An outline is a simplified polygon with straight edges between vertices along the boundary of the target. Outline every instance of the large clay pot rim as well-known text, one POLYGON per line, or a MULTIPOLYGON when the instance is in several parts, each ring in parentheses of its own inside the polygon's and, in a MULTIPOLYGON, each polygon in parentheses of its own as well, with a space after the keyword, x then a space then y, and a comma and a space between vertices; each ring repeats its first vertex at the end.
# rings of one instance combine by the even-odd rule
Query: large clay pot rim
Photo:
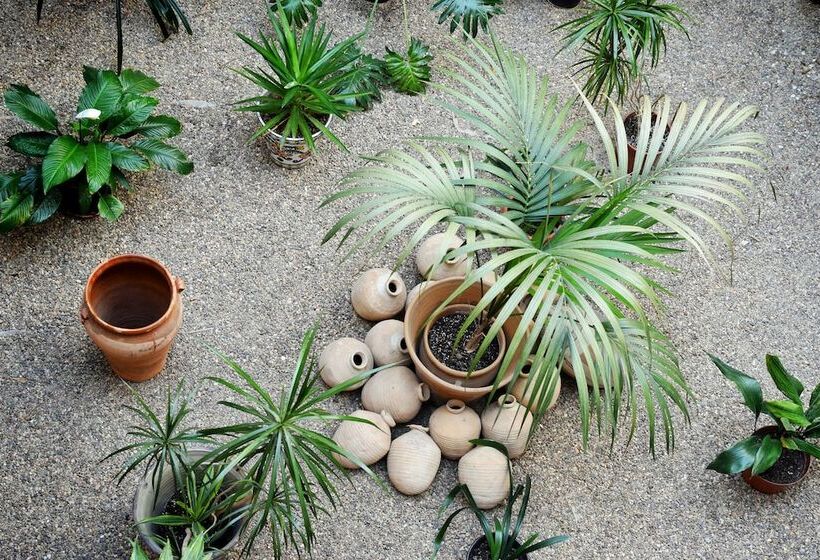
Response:
MULTIPOLYGON (((751 475, 751 468, 743 471, 744 478, 760 478, 767 484, 780 490, 786 490, 795 486, 799 483, 806 477, 811 464, 811 455, 802 451, 800 451, 806 458, 803 469, 799 477, 795 481, 784 483, 779 483, 771 481, 759 475, 751 475)), ((775 425, 770 425, 759 428, 753 432, 753 435, 763 436, 778 433, 779 427, 775 425)))
POLYGON ((94 269, 88 279, 84 292, 84 306, 87 311, 102 328, 120 334, 134 335, 152 331, 161 323, 168 321, 173 312, 175 302, 179 297, 178 292, 185 288, 180 279, 176 279, 164 265, 156 259, 140 254, 129 253, 120 255, 107 259, 94 269), (108 270, 123 263, 135 263, 147 265, 160 272, 165 278, 171 293, 171 300, 164 314, 156 321, 148 325, 137 328, 123 328, 112 325, 103 320, 96 312, 90 302, 90 297, 92 289, 99 277, 108 270))
POLYGON ((506 349, 506 337, 502 328, 496 336, 499 346, 499 353, 495 360, 489 365, 483 368, 469 372, 454 369, 441 362, 432 351, 429 345, 429 330, 437 320, 444 316, 453 314, 457 312, 465 312, 469 314, 475 307, 475 305, 461 303, 449 305, 425 324, 422 336, 422 343, 429 358, 436 366, 451 376, 467 379, 478 377, 488 374, 493 369, 498 369, 504 357, 506 349))
MULTIPOLYGON (((278 143, 282 139, 282 135, 275 132, 273 127, 266 132, 266 135, 269 135, 275 138, 278 143)), ((285 142, 289 141, 295 143, 305 142, 303 137, 285 137, 285 142)), ((327 119, 324 126, 328 129, 333 119, 333 115, 327 115, 327 119)), ((320 130, 310 136, 316 141, 322 134, 322 131, 320 130)), ((256 113, 261 124, 264 126, 266 122, 260 113, 256 113)))

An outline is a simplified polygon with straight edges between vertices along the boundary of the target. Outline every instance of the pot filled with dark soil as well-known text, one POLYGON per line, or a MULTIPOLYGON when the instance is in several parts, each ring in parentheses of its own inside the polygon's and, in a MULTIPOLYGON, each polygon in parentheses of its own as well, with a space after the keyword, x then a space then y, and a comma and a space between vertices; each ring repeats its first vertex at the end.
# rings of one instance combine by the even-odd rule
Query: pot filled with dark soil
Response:
MULTIPOLYGON (((274 162, 281 167, 288 169, 297 169, 305 166, 313 156, 313 152, 309 147, 304 138, 285 138, 277 131, 277 127, 274 127, 265 134, 274 162)), ((322 134, 321 130, 317 130, 311 135, 314 145, 318 141, 322 134)), ((259 121, 263 126, 271 117, 271 115, 266 115, 258 114, 259 121)), ((330 126, 332 119, 332 115, 328 115, 325 124, 326 128, 330 126)))
POLYGON ((73 218, 82 219, 93 219, 99 217, 98 204, 100 195, 96 193, 84 200, 80 198, 80 189, 88 189, 81 178, 76 177, 56 187, 61 190, 61 197, 60 210, 63 214, 73 218))
MULTIPOLYGON (((485 536, 480 536, 473 544, 470 548, 466 556, 466 560, 489 560, 490 556, 489 547, 485 536)), ((519 557, 518 560, 528 560, 529 556, 525 554, 525 555, 519 557)), ((516 546, 520 547, 521 545, 518 541, 514 541, 516 546)))
MULTIPOLYGON (((638 113, 634 112, 627 115, 624 119, 624 125, 628 143, 627 150, 628 154, 627 159, 627 172, 630 173, 634 170, 638 139, 640 134, 641 118, 638 113)), ((651 121, 653 128, 658 118, 657 113, 652 113, 651 121)), ((664 136, 664 140, 668 135, 670 130, 667 125, 664 136)), ((658 155, 663 148, 663 143, 661 143, 658 155)), ((652 132, 650 129, 650 141, 652 132)))
POLYGON ((555 6, 561 8, 569 9, 577 7, 581 2, 581 0, 548 0, 555 6))
MULTIPOLYGON (((745 481, 755 489, 763 493, 772 494, 783 492, 797 485, 807 474, 811 461, 811 456, 803 451, 787 449, 783 449, 781 456, 768 470, 753 476, 750 469, 743 471, 742 476, 745 481)), ((757 430, 753 433, 761 437, 767 435, 776 435, 779 430, 776 426, 767 426, 757 430)))

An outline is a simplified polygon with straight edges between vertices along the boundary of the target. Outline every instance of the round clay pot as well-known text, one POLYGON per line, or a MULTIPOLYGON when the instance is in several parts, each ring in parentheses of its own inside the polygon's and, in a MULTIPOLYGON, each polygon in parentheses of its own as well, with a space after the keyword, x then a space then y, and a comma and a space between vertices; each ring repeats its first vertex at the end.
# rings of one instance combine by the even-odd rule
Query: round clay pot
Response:
MULTIPOLYGON (((523 367, 518 377, 511 386, 509 392, 517 399, 519 403, 526 407, 531 411, 539 409, 541 402, 547 395, 542 394, 540 398, 532 398, 536 390, 535 380, 530 384, 530 369, 532 365, 532 358, 529 358, 527 362, 523 367)), ((557 402, 561 388, 561 381, 559 373, 556 368, 553 372, 555 379, 555 386, 550 400, 547 409, 553 408, 557 402)), ((542 386, 538 388, 539 392, 548 390, 550 380, 542 380, 542 386)))
MULTIPOLYGON (((410 356, 419 378, 427 384, 435 395, 443 400, 454 399, 469 402, 484 397, 492 391, 492 385, 477 387, 465 386, 461 380, 454 382, 441 378, 422 362, 419 350, 427 320, 464 280, 463 278, 448 278, 433 283, 424 289, 416 300, 408 308, 405 315, 405 336, 410 356)), ((453 304, 465 304, 475 305, 483 294, 481 284, 474 284, 454 299, 453 304)), ((522 316, 515 314, 504 323, 502 328, 506 339, 511 339, 519 325, 522 316)), ((512 376, 519 354, 524 349, 519 347, 514 360, 510 362, 509 368, 504 372, 498 388, 504 388, 512 376)), ((488 288, 485 283, 484 290, 488 288)))
POLYGON ((394 317, 403 309, 406 299, 406 290, 404 282, 399 275, 385 268, 374 268, 364 272, 355 280, 352 288, 351 299, 355 312, 364 319, 372 321, 380 321, 394 317))
POLYGON ((429 431, 432 438, 439 447, 444 457, 453 460, 460 458, 475 446, 469 441, 479 438, 481 431, 481 421, 479 415, 460 400, 451 399, 444 405, 436 409, 432 414, 429 421, 429 431))
MULTIPOLYGON (((383 411, 380 414, 364 410, 356 410, 351 416, 368 420, 370 423, 347 420, 342 422, 334 434, 333 439, 337 444, 360 460, 364 465, 370 465, 379 461, 388 453, 391 443, 391 428, 395 426, 395 422, 389 412, 383 411)), ((359 467, 342 455, 334 454, 334 456, 344 468, 355 469, 359 467)))
MULTIPOLYGON (((490 560, 486 538, 483 535, 475 540, 469 549, 466 556, 466 560, 490 560)), ((515 560, 529 560, 529 556, 525 554, 525 555, 519 557, 515 560)), ((518 540, 514 541, 516 548, 520 547, 521 543, 518 540)))
POLYGON ((413 371, 404 366, 395 366, 380 371, 369 379, 362 390, 361 399, 363 407, 371 412, 382 411, 387 411, 397 423, 405 423, 411 421, 418 413, 423 402, 427 401, 430 397, 429 387, 424 383, 420 383, 413 371))
POLYGON ((533 421, 533 417, 527 408, 518 403, 514 395, 502 395, 497 400, 486 407, 481 416, 482 428, 482 437, 501 443, 507 447, 510 459, 521 457, 526 449, 533 421))
POLYGON ((409 431, 393 441, 387 457, 387 464, 388 478, 397 490, 406 495, 417 495, 423 493, 431 486, 440 465, 442 453, 436 444, 427 433, 427 428, 411 424, 409 431))
MULTIPOLYGON (((344 337, 334 341, 325 347, 319 357, 318 363, 322 379, 329 387, 333 387, 373 368, 374 359, 369 347, 364 343, 351 337, 344 337)), ((364 380, 350 387, 347 391, 352 391, 364 386, 364 380)))
POLYGON ((409 362, 408 350, 404 336, 404 322, 393 319, 388 319, 375 324, 366 335, 365 342, 372 354, 376 366, 380 366, 392 364, 399 364, 409 362))
MULTIPOLYGON (((767 494, 775 494, 780 493, 795 487, 806 477, 811 463, 811 456, 804 452, 800 451, 805 457, 804 467, 798 479, 792 482, 786 483, 779 483, 770 481, 759 475, 752 475, 750 468, 742 472, 742 477, 746 483, 759 492, 767 494)), ((754 434, 762 437, 766 435, 773 435, 778 433, 778 428, 775 426, 766 426, 756 430, 754 434)))
POLYGON ((467 255, 451 259, 443 260, 448 252, 463 245, 464 240, 455 234, 440 233, 431 236, 418 246, 416 257, 416 264, 419 275, 428 280, 438 280, 451 277, 462 277, 466 275, 470 267, 470 262, 467 255))
MULTIPOLYGON (((140 523, 142 520, 162 514, 169 501, 176 495, 177 487, 169 464, 163 470, 163 474, 155 487, 152 479, 153 473, 148 471, 139 483, 135 492, 133 503, 133 518, 143 545, 156 555, 161 553, 162 548, 152 537, 157 533, 155 524, 140 523)), ((219 547, 210 550, 214 558, 219 558, 224 556, 232 549, 236 547, 240 537, 241 522, 237 522, 226 529, 225 533, 219 540, 219 547)), ((241 469, 235 468, 226 475, 223 487, 239 483, 245 479, 246 475, 241 469)), ((211 450, 203 448, 190 448, 187 452, 190 464, 194 464, 208 454, 211 450)), ((249 502, 236 502, 235 507, 239 507, 249 502)))
POLYGON ((91 274, 86 285, 80 315, 84 327, 94 343, 98 346, 117 375, 129 381, 140 382, 153 378, 163 369, 168 353, 182 322, 182 305, 180 294, 186 286, 180 278, 172 276, 168 269, 155 259, 143 255, 127 254, 111 258, 99 265, 91 274))
POLYGON ((577 7, 581 2, 581 0, 549 0, 553 5, 560 8, 569 9, 577 7))
POLYGON ((458 477, 459 483, 467 485, 479 509, 491 509, 503 502, 508 494, 510 483, 510 477, 507 456, 492 447, 478 446, 467 453, 458 462, 458 477))
POLYGON ((455 313, 468 314, 474 309, 474 305, 464 304, 455 304, 447 307, 439 314, 425 325, 419 351, 419 356, 423 364, 438 377, 452 384, 468 387, 483 387, 491 384, 497 373, 503 359, 506 346, 506 337, 504 331, 499 331, 497 338, 499 349, 499 353, 495 360, 488 366, 471 372, 463 371, 449 367, 437 358, 431 349, 429 343, 429 331, 438 319, 455 313))
MULTIPOLYGON (((304 167, 313 157, 313 152, 308 146, 304 138, 285 138, 283 143, 283 137, 271 128, 265 135, 274 163, 279 166, 286 169, 298 169, 304 167)), ((322 131, 318 131, 312 135, 312 139, 315 145, 322 135, 322 131)), ((257 114, 260 123, 264 126, 266 121, 261 114, 257 114)), ((327 119, 325 126, 329 127, 333 118, 331 114, 327 119)))

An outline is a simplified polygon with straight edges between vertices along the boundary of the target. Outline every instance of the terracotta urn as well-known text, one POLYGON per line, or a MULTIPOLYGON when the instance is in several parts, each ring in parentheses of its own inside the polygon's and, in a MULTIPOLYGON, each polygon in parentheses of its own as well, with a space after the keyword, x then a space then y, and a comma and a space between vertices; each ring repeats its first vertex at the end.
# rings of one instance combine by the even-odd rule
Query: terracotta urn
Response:
MULTIPOLYGON (((791 453, 802 455, 802 466, 793 480, 788 482, 775 482, 763 477, 767 473, 763 473, 753 476, 751 468, 742 471, 741 475, 744 481, 757 491, 767 494, 777 494, 791 489, 795 487, 806 477, 812 461, 812 456, 805 452, 800 450, 790 450, 784 449, 782 454, 791 453)), ((774 438, 778 437, 779 429, 777 426, 765 426, 755 430, 754 435, 762 438, 768 435, 774 438)))
POLYGON ((399 275, 385 268, 375 268, 366 271, 356 278, 352 288, 351 299, 355 312, 364 319, 372 321, 379 321, 392 318, 402 311, 406 300, 406 290, 404 282, 399 275))
MULTIPOLYGON (((462 284, 464 278, 449 278, 434 282, 423 290, 415 301, 408 307, 404 318, 406 339, 409 353, 417 374, 421 380, 428 384, 433 394, 444 400, 453 399, 470 402, 488 395, 493 389, 492 384, 476 387, 466 384, 464 380, 441 377, 439 372, 427 367, 421 357, 423 333, 429 319, 446 299, 462 284)), ((453 305, 462 304, 475 305, 486 291, 489 285, 477 283, 470 286, 453 300, 453 305)), ((521 315, 514 314, 503 324, 504 339, 511 340, 520 323, 521 315)), ((524 349, 520 346, 515 357, 500 377, 498 388, 504 388, 511 379, 520 352, 524 349)))
MULTIPOLYGON (((356 457, 365 465, 370 465, 379 461, 388 453, 391 443, 391 428, 395 427, 395 422, 391 415, 387 412, 376 413, 364 410, 357 410, 349 416, 365 419, 370 423, 347 420, 343 421, 337 429, 332 439, 341 447, 356 457)), ((334 454, 334 456, 344 468, 357 469, 357 465, 342 455, 334 454)))
POLYGON ((491 447, 479 446, 466 453, 458 462, 458 479, 461 484, 465 484, 470 491, 478 507, 482 509, 491 509, 503 502, 509 492, 510 478, 508 459, 501 452, 491 447))
POLYGON ((365 409, 374 412, 383 410, 388 412, 397 423, 404 423, 411 421, 418 413, 423 402, 427 401, 430 397, 429 387, 424 383, 420 383, 413 371, 404 366, 395 366, 380 371, 369 379, 362 390, 361 397, 362 404, 365 409))
MULTIPOLYGON (((267 141, 273 161, 277 165, 286 169, 298 169, 304 167, 312 158, 314 154, 308 145, 304 138, 295 138, 289 137, 283 139, 282 135, 271 129, 266 133, 264 137, 267 141)), ((314 145, 318 142, 322 135, 322 131, 318 131, 311 135, 314 145)), ((264 127, 266 121, 262 115, 257 114, 260 122, 264 127)), ((330 126, 333 116, 327 116, 326 127, 330 126)))
POLYGON ((442 453, 436 444, 427 433, 428 429, 417 425, 411 425, 409 431, 393 441, 387 457, 387 464, 388 478, 397 490, 406 495, 416 495, 424 492, 431 486, 440 465, 442 453))
POLYGON ((429 421, 429 434, 439 447, 444 457, 453 460, 460 458, 475 446, 469 441, 479 438, 481 433, 481 421, 479 415, 460 400, 451 399, 444 405, 436 409, 432 414, 429 421))
POLYGON ((405 305, 405 309, 409 309, 411 305, 415 300, 421 291, 434 282, 425 280, 417 284, 409 291, 407 296, 405 305))
POLYGON ((376 366, 382 366, 392 364, 399 364, 409 362, 408 350, 404 336, 404 322, 393 319, 388 319, 375 324, 366 335, 365 342, 372 354, 376 366))
POLYGON ((431 236, 419 245, 416 255, 416 264, 419 275, 428 280, 438 280, 451 277, 462 277, 466 275, 470 267, 470 261, 467 255, 445 260, 445 256, 448 252, 461 246, 464 242, 462 238, 454 234, 440 233, 431 236))
POLYGON ((521 457, 526 449, 533 421, 533 417, 527 408, 518 403, 514 395, 501 395, 497 400, 486 407, 481 416, 482 430, 482 437, 501 443, 507 447, 510 459, 521 457))
POLYGON ((124 254, 107 260, 94 269, 86 284, 80 317, 86 332, 104 355, 115 373, 128 381, 141 382, 154 378, 164 367, 167 356, 182 323, 182 305, 180 294, 185 288, 184 282, 171 274, 167 268, 155 259, 138 254, 124 254))
MULTIPOLYGON (((322 379, 329 387, 333 387, 373 368, 374 359, 369 348, 365 343, 350 337, 345 337, 336 340, 327 345, 320 354, 318 363, 322 379)), ((366 379, 350 387, 347 391, 353 391, 363 386, 366 379)))
POLYGON ((539 387, 536 388, 536 379, 530 381, 531 377, 532 358, 529 358, 523 367, 518 377, 511 386, 509 392, 517 399, 519 403, 526 407, 531 411, 537 411, 542 400, 550 399, 546 409, 550 409, 554 407, 560 394, 561 386, 561 382, 560 375, 557 369, 553 369, 553 373, 551 378, 542 380, 539 387), (551 397, 549 397, 550 385, 554 383, 554 387, 552 388, 551 397), (537 393, 541 393, 540 397, 534 397, 537 393))

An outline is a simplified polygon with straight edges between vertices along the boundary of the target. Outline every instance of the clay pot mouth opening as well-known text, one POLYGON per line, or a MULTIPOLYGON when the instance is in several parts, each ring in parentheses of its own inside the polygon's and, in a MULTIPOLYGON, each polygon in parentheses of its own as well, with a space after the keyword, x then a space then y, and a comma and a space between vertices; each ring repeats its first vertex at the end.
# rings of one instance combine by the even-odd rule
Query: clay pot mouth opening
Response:
POLYGON ((459 414, 465 410, 466 404, 462 401, 455 399, 450 399, 446 404, 447 410, 454 414, 459 414))
POLYGON ((389 279, 386 285, 387 291, 389 294, 394 296, 398 294, 400 290, 398 282, 394 279, 389 279))
POLYGON ((425 383, 420 383, 418 387, 418 392, 419 398, 421 402, 425 402, 429 400, 431 396, 431 392, 429 386, 425 383))
POLYGON ((399 341, 399 350, 403 353, 408 353, 408 348, 407 344, 406 339, 402 336, 399 341))
POLYGON ((528 362, 523 365, 521 369, 520 376, 525 378, 529 376, 531 372, 532 366, 532 362, 528 362))
POLYGON ((135 334, 149 331, 170 316, 177 290, 174 279, 170 273, 159 261, 143 255, 128 254, 115 257, 100 264, 91 274, 85 288, 85 303, 89 311, 102 326, 115 332, 135 334))
POLYGON ((366 357, 363 352, 357 351, 352 354, 351 358, 351 362, 352 366, 356 369, 363 369, 366 363, 366 357))
POLYGON ((515 396, 511 394, 507 394, 499 397, 498 402, 499 406, 505 408, 510 407, 516 404, 517 400, 515 396))

